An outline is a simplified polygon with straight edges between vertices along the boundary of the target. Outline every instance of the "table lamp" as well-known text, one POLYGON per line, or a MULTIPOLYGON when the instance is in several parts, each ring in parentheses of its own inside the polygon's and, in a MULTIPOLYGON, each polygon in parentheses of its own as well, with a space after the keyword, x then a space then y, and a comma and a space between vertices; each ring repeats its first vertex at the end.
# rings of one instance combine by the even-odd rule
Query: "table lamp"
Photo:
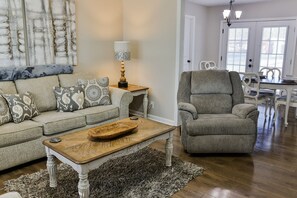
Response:
POLYGON ((129 41, 115 41, 114 43, 115 59, 119 61, 121 61, 121 77, 119 82, 118 83, 118 87, 121 88, 127 88, 128 86, 128 82, 126 81, 125 74, 125 70, 124 61, 129 60, 130 60, 130 54, 129 41))

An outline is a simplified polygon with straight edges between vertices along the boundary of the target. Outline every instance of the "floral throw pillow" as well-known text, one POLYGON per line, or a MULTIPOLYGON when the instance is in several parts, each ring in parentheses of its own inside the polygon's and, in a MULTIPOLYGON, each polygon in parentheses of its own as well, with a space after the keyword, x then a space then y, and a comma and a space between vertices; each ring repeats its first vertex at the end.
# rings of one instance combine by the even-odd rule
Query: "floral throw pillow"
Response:
POLYGON ((110 105, 111 103, 109 92, 109 78, 107 77, 103 77, 103 78, 88 80, 86 80, 78 79, 78 83, 79 85, 83 85, 85 94, 85 107, 89 107, 101 105, 110 105))
POLYGON ((74 86, 70 87, 54 87, 54 91, 57 102, 57 111, 62 112, 72 112, 81 109, 83 109, 84 101, 84 90, 82 86, 74 86))
MULTIPOLYGON (((12 119, 9 109, 9 107, 6 101, 3 97, 4 96, 0 95, 0 126, 11 121, 12 121, 12 119)), ((0 94, 3 94, 2 90, 0 90, 0 94)))
POLYGON ((40 114, 39 113, 39 112, 33 98, 32 94, 30 92, 26 92, 23 94, 3 94, 3 96, 6 100, 8 104, 13 120, 15 123, 19 123, 25 121, 23 120, 28 120, 40 114))

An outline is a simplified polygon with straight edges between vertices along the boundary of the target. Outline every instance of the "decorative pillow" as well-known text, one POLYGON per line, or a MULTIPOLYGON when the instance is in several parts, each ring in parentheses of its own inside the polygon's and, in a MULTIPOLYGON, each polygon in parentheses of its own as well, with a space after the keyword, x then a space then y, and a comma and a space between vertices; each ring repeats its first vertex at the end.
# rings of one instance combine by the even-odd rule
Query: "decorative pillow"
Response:
POLYGON ((74 86, 70 87, 54 87, 54 91, 57 102, 57 111, 62 112, 72 112, 76 110, 83 109, 84 101, 84 90, 82 86, 74 86))
POLYGON ((39 112, 36 105, 35 104, 34 99, 31 93, 30 92, 26 92, 23 94, 3 94, 3 96, 6 100, 8 104, 13 120, 15 123, 19 123, 25 120, 28 120, 40 114, 39 113, 39 112))
POLYGON ((89 107, 101 105, 110 105, 111 103, 110 97, 109 94, 109 78, 107 77, 103 77, 103 78, 88 80, 86 80, 78 79, 78 84, 84 86, 85 98, 85 107, 89 107))
MULTIPOLYGON (((3 97, 4 96, 0 95, 0 126, 11 121, 12 121, 12 119, 9 109, 8 105, 6 101, 3 97)), ((3 94, 2 90, 0 90, 0 94, 3 94)))

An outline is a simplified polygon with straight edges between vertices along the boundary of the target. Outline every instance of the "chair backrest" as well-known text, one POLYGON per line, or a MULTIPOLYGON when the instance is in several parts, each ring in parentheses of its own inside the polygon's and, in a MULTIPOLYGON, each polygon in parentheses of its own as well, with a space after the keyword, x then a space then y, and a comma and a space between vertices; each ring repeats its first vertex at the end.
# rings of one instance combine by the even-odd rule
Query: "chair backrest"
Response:
POLYGON ((258 74, 256 73, 248 73, 240 72, 239 74, 241 78, 242 87, 243 89, 245 99, 246 98, 253 99, 257 100, 259 96, 260 84, 260 78, 258 74))
POLYGON ((263 75, 267 77, 265 78, 276 78, 281 79, 282 73, 281 75, 281 70, 275 67, 264 67, 260 69, 260 72, 263 72, 263 75))
POLYGON ((200 71, 185 72, 182 74, 179 85, 178 94, 178 102, 185 102, 193 104, 196 108, 199 114, 215 114, 232 113, 232 107, 237 104, 243 103, 244 101, 242 88, 240 82, 240 78, 237 72, 229 72, 225 70, 204 70, 200 71))
POLYGON ((217 64, 213 61, 201 61, 200 64, 200 70, 215 70, 220 69, 215 65, 217 64))

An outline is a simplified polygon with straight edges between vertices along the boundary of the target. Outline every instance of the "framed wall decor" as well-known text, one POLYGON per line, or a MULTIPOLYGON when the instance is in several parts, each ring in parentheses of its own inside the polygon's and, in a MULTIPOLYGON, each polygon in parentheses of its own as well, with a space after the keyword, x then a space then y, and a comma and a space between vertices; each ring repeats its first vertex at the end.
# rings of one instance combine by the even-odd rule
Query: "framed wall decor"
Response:
POLYGON ((52 64, 58 64, 77 65, 76 42, 76 23, 75 0, 1 0, 0 11, 0 67, 5 67, 34 66, 52 64))

